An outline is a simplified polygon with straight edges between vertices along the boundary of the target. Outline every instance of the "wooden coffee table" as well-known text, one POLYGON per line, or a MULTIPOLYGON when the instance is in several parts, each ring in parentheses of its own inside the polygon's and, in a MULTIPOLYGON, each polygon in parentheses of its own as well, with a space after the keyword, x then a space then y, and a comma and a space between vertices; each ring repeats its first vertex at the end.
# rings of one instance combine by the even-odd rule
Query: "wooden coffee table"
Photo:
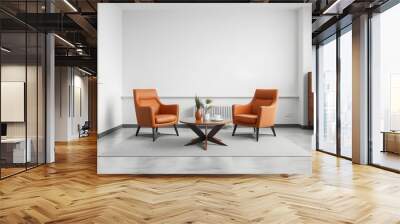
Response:
POLYGON ((204 121, 196 121, 195 118, 185 118, 180 120, 180 122, 184 124, 190 128, 198 137, 191 140, 192 141, 188 143, 184 146, 187 146, 199 143, 203 143, 203 150, 207 150, 208 141, 212 142, 219 145, 227 146, 226 144, 222 142, 222 140, 215 137, 215 135, 227 124, 231 122, 229 120, 215 121, 210 120, 208 121, 202 120, 204 121), (201 127, 204 127, 204 133, 201 128, 201 127), (208 129, 211 128, 212 126, 212 128, 208 133, 208 129))

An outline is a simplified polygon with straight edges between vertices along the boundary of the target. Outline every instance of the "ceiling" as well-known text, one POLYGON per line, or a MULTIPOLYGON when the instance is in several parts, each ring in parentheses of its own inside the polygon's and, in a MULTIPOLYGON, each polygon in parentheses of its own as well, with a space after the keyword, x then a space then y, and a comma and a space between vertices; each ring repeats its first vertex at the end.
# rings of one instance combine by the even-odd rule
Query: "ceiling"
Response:
MULTIPOLYGON (((60 38, 56 37, 56 65, 80 66, 96 73, 97 45, 97 3, 184 3, 182 2, 191 3, 258 3, 312 3, 313 17, 312 16, 313 28, 313 38, 314 42, 329 34, 329 29, 332 29, 339 20, 359 14, 366 10, 375 8, 389 0, 339 0, 337 5, 336 0, 229 0, 162 0, 36 0, 32 1, 18 0, 1 0, 0 5, 0 21, 2 33, 16 33, 25 30, 26 27, 43 32, 55 32, 60 38), (51 9, 52 13, 48 13, 51 9)), ((6 34, 10 41, 20 41, 20 38, 12 38, 12 34, 6 34)), ((349 20, 351 24, 351 18, 349 20)))

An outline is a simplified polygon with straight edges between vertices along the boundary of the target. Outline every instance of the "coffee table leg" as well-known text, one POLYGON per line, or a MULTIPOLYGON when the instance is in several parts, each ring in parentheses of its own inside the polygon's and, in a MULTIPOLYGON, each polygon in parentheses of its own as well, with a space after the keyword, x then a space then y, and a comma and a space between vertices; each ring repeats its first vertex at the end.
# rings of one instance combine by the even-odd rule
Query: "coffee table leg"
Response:
POLYGON ((196 125, 192 124, 185 124, 198 136, 200 137, 193 139, 191 139, 193 140, 185 145, 186 146, 191 145, 199 143, 203 143, 203 149, 206 150, 207 150, 208 145, 208 141, 215 143, 215 144, 227 146, 225 143, 224 143, 219 139, 215 137, 214 137, 224 126, 224 124, 219 125, 215 125, 211 130, 212 131, 208 132, 208 125, 205 125, 205 129, 203 134, 202 130, 196 125))
POLYGON ((225 126, 223 125, 216 125, 216 127, 215 125, 209 133, 208 134, 209 139, 211 137, 213 137, 225 126))
POLYGON ((199 143, 204 141, 206 139, 204 138, 199 138, 201 137, 192 139, 192 141, 184 145, 187 146, 199 143))
POLYGON ((207 130, 208 126, 206 124, 205 126, 205 134, 204 132, 205 136, 204 145, 204 150, 207 150, 208 142, 208 137, 207 130))
POLYGON ((200 137, 192 139, 190 143, 185 144, 185 146, 194 145, 192 144, 202 143, 204 140, 205 142, 206 136, 201 130, 198 126, 191 124, 185 124, 198 136, 200 137))
POLYGON ((207 139, 209 140, 208 141, 212 142, 219 145, 228 146, 220 140, 212 137, 207 139))
POLYGON ((221 145, 228 146, 219 139, 215 137, 214 136, 224 127, 223 123, 222 125, 218 125, 214 126, 212 130, 208 133, 207 137, 208 141, 210 141, 219 145, 221 145))
POLYGON ((191 124, 187 124, 188 127, 201 138, 205 138, 206 136, 201 130, 198 126, 191 124))

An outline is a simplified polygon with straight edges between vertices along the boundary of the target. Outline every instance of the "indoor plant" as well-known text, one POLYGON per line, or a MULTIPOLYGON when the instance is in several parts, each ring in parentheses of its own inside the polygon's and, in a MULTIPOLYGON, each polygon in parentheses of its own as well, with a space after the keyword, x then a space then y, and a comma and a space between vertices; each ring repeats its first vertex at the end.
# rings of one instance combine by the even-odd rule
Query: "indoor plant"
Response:
POLYGON ((201 121, 202 119, 202 109, 204 106, 204 104, 203 104, 198 96, 195 96, 195 104, 196 108, 195 117, 196 121, 201 121))
POLYGON ((202 105, 204 105, 204 114, 205 120, 210 120, 210 116, 209 111, 212 107, 211 102, 212 104, 212 100, 210 99, 206 99, 205 102, 206 103, 202 105))

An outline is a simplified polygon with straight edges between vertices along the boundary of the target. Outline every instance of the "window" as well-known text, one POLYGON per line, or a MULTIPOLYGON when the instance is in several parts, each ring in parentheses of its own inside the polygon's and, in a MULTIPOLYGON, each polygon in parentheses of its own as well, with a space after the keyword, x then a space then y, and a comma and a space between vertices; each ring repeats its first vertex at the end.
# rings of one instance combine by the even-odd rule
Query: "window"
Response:
POLYGON ((400 170, 400 100, 400 65, 399 61, 400 43, 400 33, 398 28, 398 24, 400 20, 400 5, 397 5, 384 12, 373 16, 371 20, 372 50, 371 49, 372 67, 371 77, 370 120, 371 121, 370 128, 372 147, 370 153, 370 159, 373 164, 391 169, 400 170))
POLYGON ((348 31, 341 35, 340 40, 340 123, 340 141, 341 145, 340 150, 342 156, 350 158, 352 157, 352 37, 351 26, 348 31))
POLYGON ((318 102, 319 106, 318 113, 318 135, 319 137, 318 142, 318 146, 320 150, 326 151, 332 153, 336 153, 336 125, 336 79, 337 75, 336 68, 336 38, 324 44, 319 46, 318 51, 318 102))
POLYGON ((324 41, 319 45, 317 59, 318 57, 318 113, 317 111, 318 119, 318 149, 322 151, 337 155, 346 158, 352 158, 352 26, 349 25, 333 36, 324 41))
POLYGON ((399 131, 400 129, 400 99, 399 101, 400 93, 400 73, 398 74, 391 74, 390 77, 390 129, 392 130, 399 131))

